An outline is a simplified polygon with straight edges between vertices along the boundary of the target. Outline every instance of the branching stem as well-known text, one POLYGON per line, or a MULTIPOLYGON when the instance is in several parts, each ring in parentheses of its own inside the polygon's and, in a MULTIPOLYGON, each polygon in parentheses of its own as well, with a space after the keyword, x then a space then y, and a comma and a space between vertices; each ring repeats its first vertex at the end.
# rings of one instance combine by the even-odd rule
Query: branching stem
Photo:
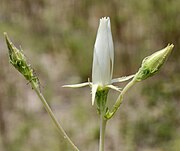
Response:
POLYGON ((43 104, 46 110, 50 116, 53 122, 58 130, 58 131, 64 138, 67 143, 69 143, 74 151, 79 151, 79 150, 68 136, 65 131, 60 124, 56 118, 50 107, 42 94, 39 89, 37 85, 34 81, 31 81, 32 88, 33 88, 43 104))
POLYGON ((112 118, 112 117, 116 112, 122 103, 124 95, 128 90, 129 89, 136 83, 136 81, 134 77, 124 88, 118 97, 115 103, 111 112, 109 113, 107 114, 109 115, 104 116, 108 119, 112 118))

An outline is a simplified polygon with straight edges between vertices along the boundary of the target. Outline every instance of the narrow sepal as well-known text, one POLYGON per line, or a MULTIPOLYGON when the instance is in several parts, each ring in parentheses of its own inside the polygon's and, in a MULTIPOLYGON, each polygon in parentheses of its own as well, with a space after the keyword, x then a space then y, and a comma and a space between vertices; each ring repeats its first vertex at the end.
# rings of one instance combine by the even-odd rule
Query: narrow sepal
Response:
POLYGON ((113 84, 114 83, 120 82, 124 82, 133 78, 135 75, 128 75, 130 76, 119 77, 121 78, 112 79, 111 83, 113 84))
POLYGON ((61 87, 70 88, 78 88, 87 86, 91 86, 93 84, 90 82, 86 82, 84 83, 76 84, 68 85, 64 85, 61 87))
POLYGON ((121 92, 121 88, 119 88, 113 85, 108 85, 105 87, 112 89, 116 91, 121 92))

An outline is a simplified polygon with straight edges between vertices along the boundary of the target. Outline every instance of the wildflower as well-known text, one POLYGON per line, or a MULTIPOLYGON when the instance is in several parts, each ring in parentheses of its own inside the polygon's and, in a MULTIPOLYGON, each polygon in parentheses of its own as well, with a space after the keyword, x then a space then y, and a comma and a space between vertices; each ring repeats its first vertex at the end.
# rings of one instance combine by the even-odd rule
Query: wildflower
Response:
POLYGON ((114 62, 114 48, 111 30, 110 18, 108 17, 103 17, 105 18, 101 18, 100 21, 96 39, 94 47, 93 63, 92 72, 92 82, 87 82, 79 84, 71 85, 65 85, 62 87, 70 87, 74 88, 81 87, 89 85, 91 87, 92 95, 92 105, 94 104, 96 96, 96 92, 101 91, 109 92, 105 90, 107 90, 110 88, 119 91, 121 90, 115 86, 112 85, 113 83, 118 82, 122 82, 130 79, 134 77, 134 75, 129 76, 125 77, 118 78, 116 79, 112 79, 113 70, 114 62))
POLYGON ((110 19, 108 18, 102 18, 101 20, 100 18, 100 23, 97 34, 96 41, 94 47, 93 67, 92 70, 92 80, 93 84, 97 84, 103 86, 110 84, 111 82, 113 70, 114 60, 114 49, 112 37, 110 23, 110 19))

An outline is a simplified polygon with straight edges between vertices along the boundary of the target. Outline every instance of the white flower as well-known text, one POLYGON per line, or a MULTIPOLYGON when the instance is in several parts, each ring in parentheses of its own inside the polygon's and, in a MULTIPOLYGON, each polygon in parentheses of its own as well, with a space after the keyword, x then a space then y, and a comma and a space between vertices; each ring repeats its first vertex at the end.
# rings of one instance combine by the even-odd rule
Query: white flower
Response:
POLYGON ((97 84, 103 86, 110 84, 111 84, 112 75, 113 71, 114 59, 114 49, 113 42, 112 38, 110 21, 109 17, 105 17, 101 19, 100 18, 100 22, 97 34, 96 41, 94 47, 93 67, 92 70, 92 82, 93 84, 97 84))
POLYGON ((114 83, 119 82, 123 82, 128 80, 134 77, 134 75, 126 76, 128 77, 123 77, 115 79, 112 80, 113 69, 114 61, 114 49, 112 36, 111 31, 110 17, 105 17, 101 19, 100 20, 100 21, 96 39, 94 47, 93 63, 92 72, 92 82, 87 82, 79 84, 69 85, 65 85, 62 87, 67 87, 76 88, 85 86, 89 85, 92 89, 92 105, 94 104, 96 93, 99 87, 100 88, 109 88, 113 89, 117 91, 120 91, 120 89, 115 86, 111 85, 114 83))

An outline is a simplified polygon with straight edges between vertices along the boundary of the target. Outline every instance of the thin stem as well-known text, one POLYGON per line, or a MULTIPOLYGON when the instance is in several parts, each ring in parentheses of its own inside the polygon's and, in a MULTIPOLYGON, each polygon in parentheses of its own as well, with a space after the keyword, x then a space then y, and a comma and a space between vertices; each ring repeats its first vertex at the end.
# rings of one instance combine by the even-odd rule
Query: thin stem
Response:
POLYGON ((107 120, 105 119, 103 114, 101 114, 100 119, 100 134, 99 147, 99 151, 104 151, 104 146, 105 136, 105 132, 107 120))
POLYGON ((110 119, 116 112, 122 103, 124 95, 127 91, 129 89, 136 83, 135 79, 133 78, 124 88, 118 97, 115 103, 111 112, 107 115, 106 116, 107 119, 110 119))
POLYGON ((106 107, 107 99, 108 91, 101 91, 98 93, 97 91, 97 101, 99 102, 100 116, 100 130, 99 145, 99 151, 104 151, 105 138, 105 134, 107 119, 104 117, 106 112, 106 107))
POLYGON ((32 88, 34 89, 40 99, 44 106, 46 110, 50 116, 53 122, 58 130, 58 131, 64 138, 66 142, 70 144, 74 151, 79 151, 79 150, 74 144, 68 136, 65 131, 60 124, 56 118, 50 107, 47 103, 47 102, 42 94, 39 89, 37 85, 37 84, 34 83, 34 81, 31 81, 32 88))

